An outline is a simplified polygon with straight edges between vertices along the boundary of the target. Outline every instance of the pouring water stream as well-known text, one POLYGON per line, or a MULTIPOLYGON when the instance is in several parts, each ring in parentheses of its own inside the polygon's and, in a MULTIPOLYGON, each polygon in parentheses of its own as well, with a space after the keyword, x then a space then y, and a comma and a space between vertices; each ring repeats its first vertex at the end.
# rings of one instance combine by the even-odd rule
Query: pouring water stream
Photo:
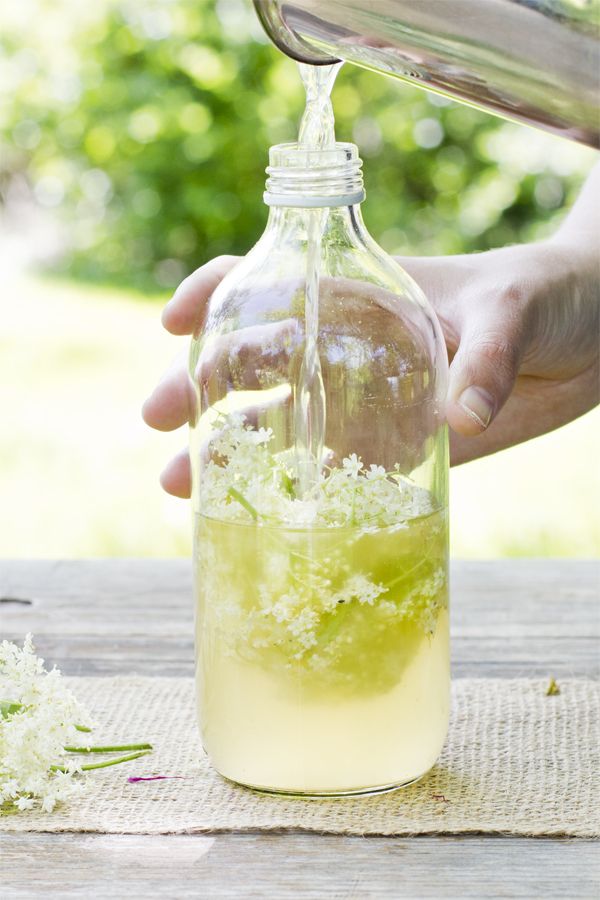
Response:
MULTIPOLYGON (((308 210, 307 261, 305 296, 305 349, 295 393, 295 445, 299 495, 303 499, 318 482, 322 462, 326 421, 326 399, 317 344, 319 321, 319 296, 321 241, 327 224, 329 209, 325 207, 308 210)), ((342 63, 329 66, 298 65, 306 93, 306 106, 299 130, 298 146, 309 151, 328 149, 335 145, 334 118, 330 95, 338 72, 342 63)))

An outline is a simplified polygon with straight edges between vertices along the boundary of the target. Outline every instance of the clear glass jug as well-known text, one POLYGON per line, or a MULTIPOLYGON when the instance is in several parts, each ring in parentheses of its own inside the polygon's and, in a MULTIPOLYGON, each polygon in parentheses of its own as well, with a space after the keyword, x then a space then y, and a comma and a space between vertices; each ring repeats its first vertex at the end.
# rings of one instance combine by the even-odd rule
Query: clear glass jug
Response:
POLYGON ((271 147, 265 202, 271 207, 267 229, 252 251, 226 276, 211 297, 205 320, 192 342, 189 368, 197 405, 191 426, 192 496, 195 526, 194 560, 197 600, 196 635, 198 712, 203 744, 215 768, 228 779, 263 790, 305 795, 353 794, 389 789, 417 780, 435 763, 446 734, 449 704, 449 654, 447 576, 447 431, 443 413, 447 373, 446 350, 437 319, 417 285, 369 236, 361 219, 362 179, 355 145, 338 143, 327 149, 310 152, 294 144, 271 147))

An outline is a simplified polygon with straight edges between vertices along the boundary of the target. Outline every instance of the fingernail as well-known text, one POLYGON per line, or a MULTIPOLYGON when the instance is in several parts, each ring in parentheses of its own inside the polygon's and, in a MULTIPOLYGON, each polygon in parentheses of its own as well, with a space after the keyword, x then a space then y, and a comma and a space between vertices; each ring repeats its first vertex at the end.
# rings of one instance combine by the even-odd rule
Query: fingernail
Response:
POLYGON ((463 391, 458 400, 458 404, 462 407, 466 414, 475 421, 483 428, 487 428, 491 420, 494 410, 494 401, 492 397, 485 389, 475 386, 470 386, 463 391))

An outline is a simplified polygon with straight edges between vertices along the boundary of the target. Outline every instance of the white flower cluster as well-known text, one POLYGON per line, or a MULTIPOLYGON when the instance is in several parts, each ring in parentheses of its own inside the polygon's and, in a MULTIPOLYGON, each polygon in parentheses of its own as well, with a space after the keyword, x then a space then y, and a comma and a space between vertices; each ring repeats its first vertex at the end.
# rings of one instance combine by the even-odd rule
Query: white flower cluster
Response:
POLYGON ((440 511, 424 520, 415 520, 401 528, 322 530, 285 529, 273 527, 254 528, 201 516, 198 521, 198 580, 201 612, 198 621, 211 647, 217 640, 224 653, 259 665, 267 670, 290 674, 319 689, 327 685, 364 691, 395 683, 417 648, 435 633, 440 612, 447 604, 445 518, 440 511))
POLYGON ((324 467, 318 482, 304 498, 297 497, 294 468, 290 463, 291 450, 271 454, 268 444, 274 439, 271 429, 254 429, 245 423, 245 416, 234 413, 217 419, 215 434, 209 444, 211 456, 201 476, 199 504, 203 515, 227 521, 271 523, 304 527, 367 527, 379 528, 397 524, 406 519, 432 512, 430 493, 407 481, 398 471, 388 472, 381 466, 364 467, 361 459, 354 453, 342 461, 342 466, 337 468, 324 467))
POLYGON ((22 648, 8 641, 0 643, 0 812, 12 809, 23 810, 39 807, 46 812, 51 812, 57 803, 67 800, 84 790, 84 782, 73 777, 82 770, 72 759, 67 758, 65 747, 78 741, 77 725, 88 729, 91 723, 88 714, 64 684, 59 671, 55 668, 47 672, 41 659, 36 656, 31 635, 27 635, 22 648), (67 771, 60 771, 53 767, 63 768, 67 771))
POLYGON ((253 429, 240 414, 219 417, 209 446, 210 456, 200 479, 198 530, 198 578, 201 608, 200 623, 208 641, 219 640, 225 652, 270 670, 301 678, 305 687, 320 690, 325 686, 361 692, 387 688, 396 682, 418 648, 434 634, 440 613, 447 603, 445 517, 430 493, 404 478, 397 469, 390 472, 377 465, 366 467, 356 453, 349 454, 336 469, 325 465, 317 483, 303 497, 298 497, 295 450, 272 451, 274 437, 270 429, 253 429))
POLYGON ((237 588, 227 576, 211 554, 214 563, 207 567, 205 558, 200 574, 205 594, 221 599, 209 608, 210 624, 230 645, 232 651, 241 652, 249 658, 268 649, 281 648, 289 663, 306 661, 311 669, 320 669, 335 663, 347 641, 368 642, 378 630, 383 634, 390 627, 412 622, 423 636, 431 635, 435 630, 438 615, 446 600, 446 581, 443 567, 427 566, 420 578, 417 572, 407 592, 397 589, 391 592, 385 584, 375 582, 364 571, 348 575, 348 566, 335 559, 329 560, 338 584, 336 588, 317 560, 305 560, 303 565, 281 565, 276 579, 260 582, 249 592, 237 588), (348 615, 355 616, 360 608, 373 608, 366 621, 362 614, 353 625, 348 615))
MULTIPOLYGON (((247 637, 255 644, 266 646, 276 644, 293 649, 292 659, 302 660, 309 651, 320 643, 331 651, 330 640, 335 635, 322 634, 323 617, 329 614, 331 622, 342 606, 353 603, 372 606, 376 599, 386 590, 384 586, 374 583, 362 573, 347 576, 338 589, 332 588, 332 581, 323 572, 323 568, 317 561, 305 561, 302 570, 294 578, 287 578, 283 585, 276 582, 258 584, 258 605, 246 622, 250 627, 247 637)), ((336 574, 340 575, 338 565, 336 574)))
POLYGON ((446 574, 442 567, 434 568, 430 577, 422 581, 405 595, 402 602, 402 613, 407 619, 411 619, 421 627, 425 632, 430 634, 434 632, 439 611, 445 605, 446 574))

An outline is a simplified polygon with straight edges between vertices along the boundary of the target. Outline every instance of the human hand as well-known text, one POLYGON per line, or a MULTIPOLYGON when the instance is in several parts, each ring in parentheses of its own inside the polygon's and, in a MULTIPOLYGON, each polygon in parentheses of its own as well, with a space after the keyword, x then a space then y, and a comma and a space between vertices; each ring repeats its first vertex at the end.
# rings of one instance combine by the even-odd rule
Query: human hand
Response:
POLYGON ((600 294, 596 254, 585 251, 559 233, 554 239, 539 243, 509 247, 477 254, 449 257, 399 259, 400 263, 419 284, 435 308, 443 330, 451 362, 446 412, 450 429, 451 465, 463 463, 541 435, 573 420, 595 406, 600 400, 599 340, 600 332, 600 294))
MULTIPOLYGON (((399 463, 407 473, 423 460, 426 437, 439 426, 444 396, 439 393, 438 379, 432 379, 428 340, 430 317, 421 307, 381 287, 355 279, 323 276, 320 281, 319 302, 320 356, 325 375, 325 400, 328 411, 326 458, 322 462, 332 466, 340 465, 343 458, 357 452, 366 466, 373 463, 389 469, 399 463), (371 381, 365 389, 357 374, 356 390, 365 390, 370 404, 369 428, 352 415, 334 415, 339 402, 340 355, 350 354, 353 369, 371 364, 370 350, 364 351, 368 341, 378 348, 371 381), (390 380, 398 377, 399 358, 407 375, 393 397, 404 405, 402 416, 389 416, 390 380), (373 437, 378 430, 385 439, 374 459, 373 437), (423 344, 414 339, 420 328, 424 331, 423 344)), ((209 338, 194 346, 189 363, 182 359, 172 368, 157 391, 143 409, 147 422, 155 427, 171 430, 188 421, 195 423, 200 410, 215 407, 234 392, 236 409, 254 426, 273 424, 272 416, 294 418, 292 384, 297 384, 304 357, 304 324, 292 310, 301 281, 297 278, 283 278, 272 284, 266 279, 244 288, 244 301, 250 310, 258 303, 261 308, 288 310, 258 324, 237 323, 237 327, 224 333, 212 333, 209 338), (247 406, 238 407, 244 397, 247 406)), ((204 328, 205 308, 211 309, 214 284, 211 275, 217 266, 222 277, 232 260, 215 260, 186 281, 177 292, 172 306, 178 317, 189 298, 189 318, 170 320, 171 306, 165 312, 167 327, 174 332, 199 334, 204 328)), ((165 475, 167 486, 173 474, 176 493, 189 491, 189 462, 184 454, 165 475)), ((214 433, 204 427, 196 432, 195 451, 201 459, 209 459, 214 433)))
MULTIPOLYGON (((398 261, 423 289, 440 319, 451 360, 447 415, 451 430, 451 464, 459 464, 542 434, 579 416, 598 402, 598 287, 593 257, 560 234, 554 240, 464 256, 402 259, 398 261)), ((163 324, 173 334, 190 334, 200 329, 209 296, 238 258, 221 257, 200 268, 183 282, 163 312, 163 324)), ((144 405, 143 416, 150 427, 169 431, 188 422, 192 403, 185 359, 171 369, 144 405)), ((186 498, 190 492, 190 473, 188 452, 181 452, 166 468, 160 480, 166 491, 186 498)))

